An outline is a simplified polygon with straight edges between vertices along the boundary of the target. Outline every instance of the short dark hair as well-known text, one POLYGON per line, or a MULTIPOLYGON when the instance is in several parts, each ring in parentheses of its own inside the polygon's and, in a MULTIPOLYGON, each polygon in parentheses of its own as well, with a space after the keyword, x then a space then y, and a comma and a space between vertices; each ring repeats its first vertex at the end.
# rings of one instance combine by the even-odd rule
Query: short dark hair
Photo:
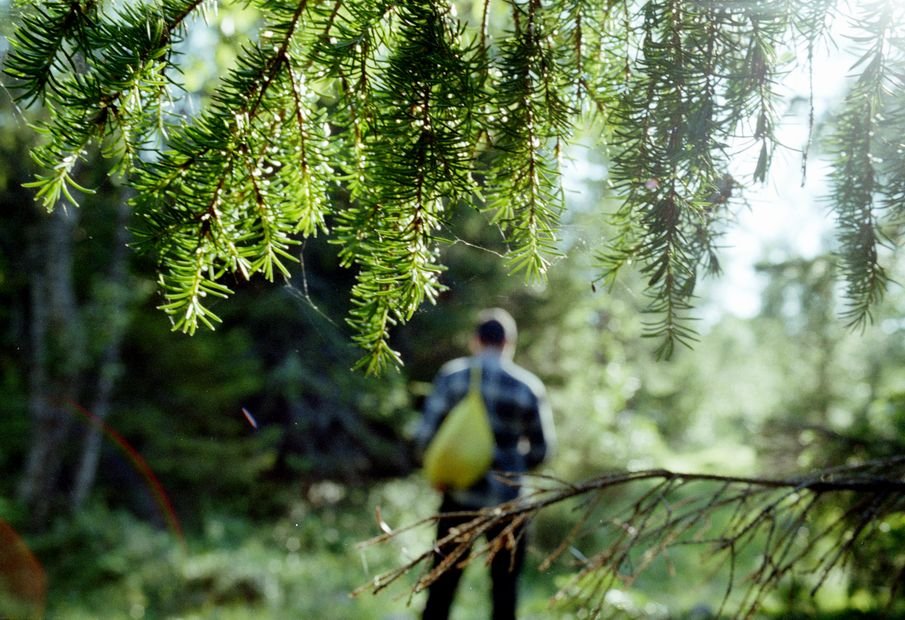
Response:
POLYGON ((507 311, 499 308, 492 308, 483 311, 479 314, 476 335, 482 345, 501 347, 508 343, 514 345, 517 333, 515 321, 507 311))

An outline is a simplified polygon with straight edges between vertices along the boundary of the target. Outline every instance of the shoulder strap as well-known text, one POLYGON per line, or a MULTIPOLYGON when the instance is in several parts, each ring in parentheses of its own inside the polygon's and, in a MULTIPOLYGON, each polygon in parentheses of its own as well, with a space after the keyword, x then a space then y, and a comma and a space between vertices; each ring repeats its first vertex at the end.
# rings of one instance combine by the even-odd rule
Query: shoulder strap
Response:
POLYGON ((469 390, 479 392, 481 388, 482 372, 483 370, 480 361, 476 359, 472 364, 470 369, 469 390))

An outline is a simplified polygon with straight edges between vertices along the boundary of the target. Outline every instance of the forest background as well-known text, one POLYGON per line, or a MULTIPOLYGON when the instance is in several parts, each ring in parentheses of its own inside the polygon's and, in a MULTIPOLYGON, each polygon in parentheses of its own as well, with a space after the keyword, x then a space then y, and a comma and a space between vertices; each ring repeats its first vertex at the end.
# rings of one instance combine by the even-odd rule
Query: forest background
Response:
MULTIPOLYGON (((337 248, 318 236, 306 239, 286 282, 232 281, 236 296, 215 308, 224 321, 214 332, 176 334, 160 306, 153 264, 128 250, 129 189, 106 177, 105 161, 92 159, 80 171, 97 190, 87 207, 46 212, 23 185, 35 174, 29 156, 38 138, 27 126, 29 116, 5 89, 0 97, 0 249, 0 386, 3 427, 0 436, 0 537, 7 550, 0 604, 53 618, 411 617, 420 606, 420 595, 408 599, 418 568, 381 595, 348 593, 429 548, 430 527, 418 529, 364 548, 357 543, 431 515, 438 499, 418 476, 409 438, 430 379, 445 359, 462 354, 475 311, 488 305, 509 308, 521 326, 517 359, 546 381, 555 413, 560 447, 545 472, 565 481, 585 480, 606 472, 655 468, 726 475, 779 477, 902 454, 905 434, 905 295, 894 285, 875 311, 877 321, 858 333, 844 327, 832 237, 824 237, 804 255, 798 243, 764 244, 753 270, 705 283, 697 306, 699 341, 662 362, 644 333, 643 278, 630 273, 609 290, 598 290, 594 231, 604 229, 616 205, 607 192, 605 158, 591 146, 572 149, 566 176, 568 198, 557 259, 542 284, 511 276, 499 255, 507 249, 497 229, 478 211, 459 211, 453 230, 461 234, 444 251, 446 291, 390 335, 404 365, 375 377, 351 369, 360 355, 345 322, 354 275, 340 264, 337 248), (25 473, 36 412, 51 394, 60 404, 46 458, 51 486, 30 489, 25 473), (743 316, 728 311, 739 287, 760 293, 743 316)), ((760 614, 786 617, 894 615, 895 582, 888 574, 902 567, 905 518, 893 512, 876 521, 871 537, 812 594, 817 575, 792 571, 767 596, 760 614)), ((613 617, 707 617, 720 607, 730 570, 704 544, 673 547, 638 577, 609 588, 603 607, 613 617)), ((578 521, 576 505, 565 502, 541 511, 535 520, 523 607, 526 617, 585 617, 569 600, 570 580, 584 553, 609 536, 605 505, 601 524, 570 544, 570 553, 542 571, 536 568, 578 521), (550 598, 562 588, 566 596, 551 607, 550 598)), ((240 9, 224 9, 192 27, 192 45, 209 51, 185 72, 186 88, 200 97, 234 57, 254 18, 240 9)), ((459 619, 486 615, 486 583, 477 561, 462 592, 459 619)), ((839 518, 830 505, 801 528, 819 529, 839 518)), ((731 211, 743 223, 758 214, 739 196, 731 211)), ((615 489, 603 504, 618 505, 645 489, 615 489)), ((792 124, 802 123, 800 103, 792 99, 780 115, 792 124)), ((755 544, 737 562, 756 567, 759 557, 755 544)), ((902 275, 901 259, 891 258, 890 274, 902 275)), ((784 203, 783 208, 800 212, 804 205, 784 203)))

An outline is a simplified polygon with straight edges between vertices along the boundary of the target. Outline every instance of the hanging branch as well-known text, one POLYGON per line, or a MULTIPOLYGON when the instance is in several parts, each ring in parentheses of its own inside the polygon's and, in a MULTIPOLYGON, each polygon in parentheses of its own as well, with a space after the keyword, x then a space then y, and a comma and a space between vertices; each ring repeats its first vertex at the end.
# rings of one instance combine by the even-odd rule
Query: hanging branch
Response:
POLYGON ((531 279, 542 278, 552 257, 557 256, 556 238, 560 215, 564 207, 559 180, 557 150, 571 129, 572 104, 565 92, 568 84, 558 68, 550 34, 553 25, 546 22, 539 0, 530 0, 523 6, 512 3, 515 29, 502 43, 496 68, 499 72, 493 103, 497 131, 491 135, 494 151, 490 169, 486 208, 505 231, 510 248, 507 258, 513 272, 521 272, 531 279))
POLYGON ((855 84, 846 97, 834 139, 834 149, 838 154, 832 175, 833 192, 836 197, 837 236, 839 241, 840 272, 847 285, 845 295, 848 306, 842 317, 852 326, 863 326, 872 320, 871 312, 884 294, 889 278, 879 259, 881 240, 878 219, 877 198, 883 188, 880 167, 880 141, 877 136, 882 127, 884 94, 888 88, 902 87, 902 80, 888 71, 890 47, 898 45, 894 40, 893 8, 889 2, 872 3, 857 25, 869 36, 870 45, 855 65, 862 68, 855 84))
POLYGON ((807 137, 802 148, 801 167, 801 183, 804 188, 807 172, 811 149, 814 145, 815 125, 816 118, 815 113, 814 66, 815 54, 819 44, 832 45, 829 33, 835 13, 836 0, 817 0, 804 4, 798 12, 795 27, 803 41, 803 45, 806 50, 806 67, 808 78, 808 106, 807 137))
POLYGON ((170 150, 138 170, 136 208, 144 217, 136 236, 141 245, 157 252, 161 267, 160 285, 167 301, 160 307, 172 317, 175 329, 193 333, 199 321, 209 326, 219 320, 209 307, 208 296, 223 298, 232 292, 218 280, 228 271, 238 271, 245 277, 258 272, 271 281, 277 272, 288 278, 286 262, 296 260, 289 250, 299 244, 296 233, 313 234, 323 226, 327 183, 332 174, 329 166, 321 112, 316 109, 316 100, 308 92, 302 75, 296 72, 293 37, 305 24, 306 2, 271 7, 269 27, 259 44, 247 48, 216 94, 212 105, 194 122, 173 133, 170 150))
MULTIPOLYGON (((373 371, 400 361, 388 344, 390 327, 407 321, 422 303, 432 303, 442 289, 443 243, 435 233, 461 205, 478 205, 502 231, 511 270, 540 279, 561 250, 557 237, 565 204, 559 163, 575 129, 594 115, 609 153, 608 183, 621 204, 598 243, 602 278, 610 284, 628 264, 639 270, 647 282, 647 335, 659 338, 661 356, 695 340, 692 309, 699 276, 719 273, 718 244, 732 201, 748 179, 728 177, 732 146, 744 138, 758 153, 749 179, 765 182, 776 146, 776 109, 787 50, 808 49, 807 63, 835 13, 835 0, 734 2, 575 0, 508 0, 511 17, 496 22, 490 1, 475 4, 472 19, 460 19, 450 2, 373 0, 252 0, 246 4, 261 18, 236 62, 191 119, 178 117, 170 97, 178 96, 179 44, 189 19, 218 3, 207 0, 147 0, 135 3, 53 0, 23 3, 4 71, 20 101, 44 106, 47 115, 36 125, 46 140, 32 154, 40 168, 30 186, 49 209, 62 200, 75 204, 82 187, 72 170, 88 149, 97 147, 136 193, 137 246, 158 260, 163 304, 175 327, 188 332, 217 323, 211 301, 231 294, 225 277, 284 277, 302 239, 326 231, 356 278, 348 320, 365 354, 363 365, 373 371)), ((866 33, 860 78, 838 117, 833 202, 852 325, 863 325, 887 286, 882 245, 898 246, 905 230, 905 156, 895 139, 905 126, 902 98, 901 2, 867 0, 857 26, 866 33)))
MULTIPOLYGON (((820 470, 798 478, 779 479, 679 473, 663 469, 613 473, 575 484, 546 477, 529 477, 529 486, 537 489, 525 497, 493 508, 457 514, 474 518, 435 544, 449 550, 445 561, 432 569, 433 546, 403 565, 378 575, 354 592, 380 592, 421 564, 428 567, 413 585, 413 594, 426 588, 453 564, 466 565, 481 557, 487 561, 511 543, 504 534, 486 544, 477 544, 488 529, 509 525, 510 531, 550 506, 577 500, 582 510, 558 546, 541 561, 540 570, 545 571, 569 554, 576 559, 573 575, 552 602, 577 604, 599 618, 607 591, 617 586, 628 587, 657 561, 664 561, 672 548, 697 547, 714 568, 728 565, 725 593, 716 616, 753 617, 768 595, 794 572, 796 578, 811 576, 811 596, 817 593, 832 572, 842 567, 864 542, 883 535, 882 521, 888 515, 905 510, 905 455, 863 464, 820 470), (752 565, 745 565, 745 556, 761 558, 752 565)), ((361 544, 361 548, 390 542, 402 533, 434 523, 439 516, 432 516, 395 531, 383 524, 384 533, 361 544)))
POLYGON ((715 135, 719 125, 715 117, 716 81, 715 57, 721 41, 714 36, 716 12, 709 7, 699 12, 681 2, 649 2, 644 10, 639 68, 625 91, 618 112, 620 128, 615 135, 621 146, 612 159, 616 187, 627 199, 612 220, 619 231, 600 258, 605 271, 604 279, 611 283, 627 262, 640 259, 651 299, 646 311, 657 316, 647 324, 647 335, 661 340, 657 355, 669 358, 677 343, 688 344, 696 338, 688 323, 688 312, 696 283, 698 266, 703 257, 712 256, 713 213, 720 203, 704 203, 704 197, 712 194, 721 175, 713 159, 721 147, 715 135))
POLYGON ((387 343, 389 327, 408 320, 424 302, 433 302, 442 289, 439 281, 440 267, 435 232, 446 217, 446 206, 470 200, 475 190, 470 171, 478 125, 472 111, 480 108, 480 95, 475 88, 475 49, 464 40, 447 7, 428 1, 410 3, 395 10, 398 28, 386 41, 391 56, 381 68, 379 81, 369 94, 373 101, 373 123, 360 138, 360 161, 366 162, 360 171, 366 182, 356 184, 358 202, 342 214, 336 240, 343 245, 343 260, 359 268, 352 294, 353 307, 349 320, 356 332, 355 341, 371 354, 361 362, 369 372, 378 372, 388 363, 399 363, 399 358, 387 343), (373 242, 378 241, 382 251, 375 252, 373 242))

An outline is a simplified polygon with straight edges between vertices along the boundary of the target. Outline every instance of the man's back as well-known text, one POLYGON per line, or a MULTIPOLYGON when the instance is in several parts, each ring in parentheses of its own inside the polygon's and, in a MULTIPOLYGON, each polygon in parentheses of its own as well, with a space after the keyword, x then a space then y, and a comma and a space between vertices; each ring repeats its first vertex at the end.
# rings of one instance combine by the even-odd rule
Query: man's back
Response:
POLYGON ((465 395, 468 389, 473 363, 481 366, 481 392, 485 402, 496 442, 496 448, 491 472, 469 490, 451 492, 453 496, 463 504, 476 507, 492 505, 512 499, 518 495, 517 479, 500 480, 492 471, 520 474, 539 465, 547 455, 552 438, 549 409, 543 384, 536 376, 494 352, 486 352, 475 356, 456 359, 443 366, 435 380, 433 391, 425 403, 423 423, 417 436, 422 448, 433 435, 446 415, 465 395))

